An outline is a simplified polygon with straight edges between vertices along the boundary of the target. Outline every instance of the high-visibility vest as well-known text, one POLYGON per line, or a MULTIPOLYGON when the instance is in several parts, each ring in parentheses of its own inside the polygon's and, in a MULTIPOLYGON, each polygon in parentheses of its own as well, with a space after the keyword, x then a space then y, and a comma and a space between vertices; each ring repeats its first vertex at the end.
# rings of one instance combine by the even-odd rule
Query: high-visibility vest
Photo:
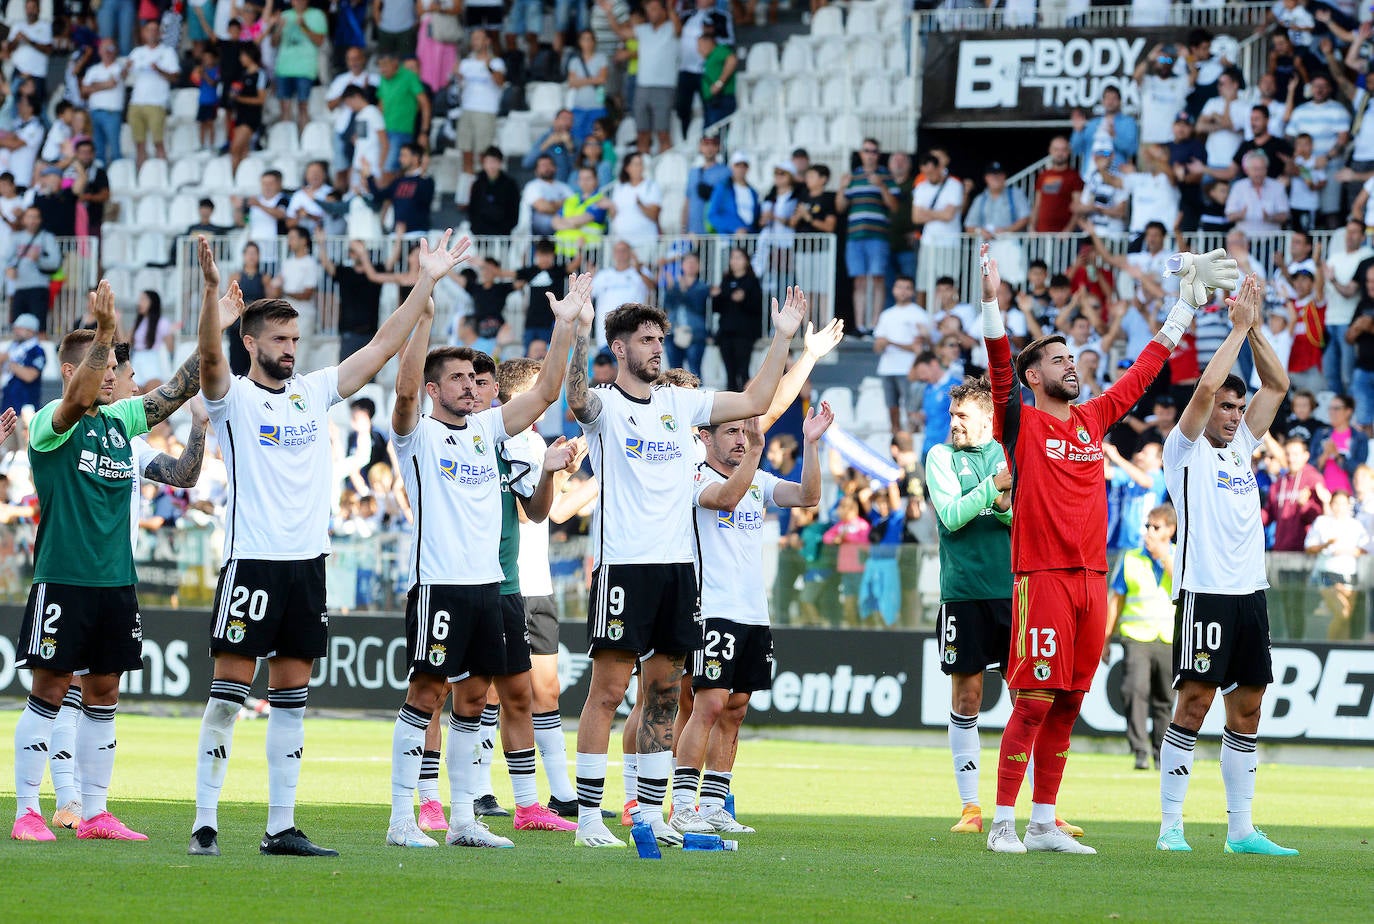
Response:
POLYGON ((1120 564, 1126 589, 1125 601, 1118 619, 1118 630, 1123 637, 1142 642, 1162 641, 1172 643, 1174 623, 1174 606, 1171 600, 1171 575, 1166 572, 1158 580, 1155 575, 1154 563, 1149 554, 1141 550, 1129 550, 1123 556, 1120 564))
MULTIPOLYGON (((556 230, 555 235, 556 252, 560 257, 570 258, 576 256, 580 249, 592 247, 599 243, 605 230, 604 224, 593 221, 577 228, 556 230)), ((603 192, 598 192, 583 200, 579 194, 575 194, 564 200, 560 213, 562 217, 569 218, 584 214, 593 206, 603 201, 605 197, 603 192)))

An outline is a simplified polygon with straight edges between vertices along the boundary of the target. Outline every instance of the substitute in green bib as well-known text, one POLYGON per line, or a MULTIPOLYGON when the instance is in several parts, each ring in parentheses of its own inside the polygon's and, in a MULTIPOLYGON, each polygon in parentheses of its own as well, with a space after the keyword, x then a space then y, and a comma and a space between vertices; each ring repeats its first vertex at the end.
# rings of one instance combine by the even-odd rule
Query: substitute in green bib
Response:
POLYGON ((1175 610, 1172 600, 1173 539, 1176 531, 1176 514, 1171 504, 1157 507, 1148 513, 1142 547, 1125 552, 1112 575, 1109 587, 1107 627, 1102 660, 1108 664, 1110 644, 1117 633, 1123 648, 1122 695, 1127 721, 1127 735, 1137 770, 1149 770, 1151 757, 1158 768, 1160 749, 1173 707, 1172 670, 1172 646, 1175 610))
POLYGON ((963 806, 960 820, 951 830, 956 833, 981 833, 983 828, 978 796, 980 747, 977 723, 983 695, 983 672, 1004 667, 1010 644, 1012 584, 1010 560, 1011 477, 1001 445, 992 438, 992 394, 986 380, 968 381, 950 390, 950 442, 932 447, 926 461, 927 482, 938 521, 941 601, 937 639, 943 672, 951 677, 952 691, 949 737, 957 786, 963 806))
POLYGON ((64 395, 39 410, 30 425, 29 459, 39 503, 40 521, 35 542, 35 575, 16 647, 16 664, 32 671, 32 692, 15 728, 16 821, 11 836, 20 841, 54 841, 39 811, 38 792, 47 762, 54 721, 76 673, 83 675, 74 753, 82 775, 79 839, 147 840, 106 811, 115 753, 114 719, 121 673, 141 669, 142 634, 136 594, 130 523, 135 460, 130 440, 168 417, 199 389, 198 361, 192 357, 166 384, 148 395, 115 402, 116 359, 113 347, 117 318, 112 288, 103 280, 88 301, 98 327, 67 334, 59 348, 64 395))

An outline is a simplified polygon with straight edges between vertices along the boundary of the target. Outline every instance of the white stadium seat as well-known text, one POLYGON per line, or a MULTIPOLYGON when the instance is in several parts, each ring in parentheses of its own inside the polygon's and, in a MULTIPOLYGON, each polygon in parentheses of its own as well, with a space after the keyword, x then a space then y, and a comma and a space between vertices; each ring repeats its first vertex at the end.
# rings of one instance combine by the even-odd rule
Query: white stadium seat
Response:
POLYGON ((664 190, 659 223, 662 233, 666 235, 676 235, 682 233, 682 211, 685 200, 684 194, 679 191, 671 191, 664 190))
POLYGON ((819 106, 820 98, 819 90, 815 78, 808 76, 799 76, 791 79, 786 86, 786 106, 789 114, 797 111, 814 109, 819 106))
POLYGON ((887 112, 891 110, 890 82, 887 78, 876 76, 866 77, 860 87, 858 99, 858 110, 865 112, 887 112))
POLYGON ((150 158, 143 163, 138 172, 138 189, 141 194, 165 194, 169 189, 169 169, 167 161, 159 158, 150 158))
POLYGON ((199 134, 199 126, 194 123, 184 123, 167 127, 167 149, 168 157, 172 164, 173 177, 177 166, 188 160, 194 164, 202 153, 199 134))
MULTIPOLYGON (((134 264, 138 267, 146 267, 150 264, 160 264, 168 262, 170 252, 170 243, 165 235, 155 232, 144 232, 138 236, 134 257, 134 264)), ((186 222, 187 227, 193 222, 186 222)))
POLYGON ((259 193, 261 188, 260 182, 262 173, 267 169, 265 163, 257 157, 249 157, 241 161, 234 173, 233 187, 242 195, 255 195, 259 193))
POLYGON ((875 38, 865 38, 856 40, 851 44, 848 53, 849 64, 854 72, 859 73, 884 69, 884 56, 885 52, 883 43, 875 38))
POLYGON ((864 2, 854 2, 849 5, 849 11, 846 26, 846 34, 852 37, 864 35, 875 34, 879 32, 879 16, 876 4, 864 2))
POLYGON ((832 147, 841 149, 847 152, 856 148, 862 134, 862 130, 857 116, 847 111, 835 117, 830 123, 830 143, 832 147))
POLYGON ((298 130, 294 122, 284 121, 277 123, 270 128, 267 137, 266 148, 268 152, 278 155, 297 155, 300 151, 300 142, 298 130))
POLYGON ((504 119, 499 123, 496 143, 506 157, 522 157, 531 147, 531 140, 528 122, 521 120, 504 119))
POLYGON ((129 234, 119 233, 109 233, 102 236, 101 245, 101 261, 106 266, 123 266, 131 263, 132 242, 129 234))
POLYGON ((167 224, 167 202, 162 196, 154 195, 141 197, 138 202, 135 223, 140 230, 155 230, 164 228, 167 224))
POLYGON ((678 192, 684 188, 687 180, 688 166, 683 156, 671 151, 658 155, 653 166, 653 178, 663 192, 673 191, 678 192))
POLYGON ((199 186, 201 192, 214 193, 229 193, 234 191, 233 172, 231 158, 227 155, 221 155, 211 159, 205 166, 199 186))
POLYGON ((828 79, 822 89, 821 108, 828 112, 839 114, 849 111, 853 105, 849 83, 845 75, 839 74, 828 79))
POLYGON ((847 428, 853 423, 854 417, 853 395, 850 388, 843 386, 833 386, 823 390, 820 396, 821 400, 829 404, 834 415, 836 425, 847 428))
POLYGON ((332 122, 325 120, 317 120, 307 124, 299 139, 299 149, 311 156, 329 157, 333 150, 333 142, 334 134, 332 122))
POLYGON ((284 189, 295 190, 302 185, 303 168, 300 161, 288 156, 281 156, 271 162, 268 169, 274 169, 282 173, 282 182, 284 189))
POLYGON ((772 110, 782 105, 783 85, 777 78, 769 77, 755 83, 751 88, 750 95, 750 108, 756 112, 772 110))
POLYGON ((782 55, 781 69, 784 74, 811 74, 813 65, 811 51, 805 39, 800 36, 795 36, 787 42, 782 55))
POLYGON ((527 85, 527 101, 531 112, 551 116, 564 106, 566 93, 563 84, 543 82, 532 82, 527 85))
POLYGON ((758 42, 748 48, 748 52, 745 61, 745 69, 751 74, 777 73, 779 66, 779 59, 777 45, 771 42, 758 42))
MULTIPOLYGON (((442 156, 431 160, 431 174, 435 180, 437 194, 444 195, 450 194, 456 191, 459 176, 461 172, 461 162, 459 158, 442 156)), ((435 203, 439 203, 439 195, 435 196, 435 203)))
POLYGON ((847 50, 846 42, 842 39, 829 39, 817 44, 815 56, 815 67, 818 72, 825 73, 836 73, 845 66, 847 50))
POLYGON ((837 6, 827 5, 816 11, 812 18, 810 32, 811 36, 838 36, 844 34, 842 13, 837 6))
POLYGON ((799 116, 793 124, 791 135, 791 147, 818 148, 826 142, 827 134, 826 120, 821 116, 815 113, 808 113, 799 116))
POLYGON ((198 205, 199 197, 188 194, 181 194, 174 197, 169 208, 166 223, 171 228, 185 228, 198 222, 198 205))
POLYGON ((198 114, 199 104, 199 89, 194 87, 173 90, 171 104, 171 119, 178 122, 195 122, 198 114))
POLYGON ((110 163, 107 168, 107 175, 111 189, 116 194, 135 194, 137 186, 137 173, 134 160, 127 158, 120 158, 110 163))
POLYGON ((205 170, 205 164, 194 158, 184 158, 173 163, 168 191, 198 186, 202 183, 205 170))

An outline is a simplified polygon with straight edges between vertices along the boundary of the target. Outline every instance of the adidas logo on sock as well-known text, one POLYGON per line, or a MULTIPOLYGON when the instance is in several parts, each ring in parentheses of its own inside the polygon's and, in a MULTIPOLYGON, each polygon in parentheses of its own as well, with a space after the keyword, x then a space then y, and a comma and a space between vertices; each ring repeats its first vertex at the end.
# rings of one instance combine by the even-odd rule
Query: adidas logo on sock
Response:
POLYGON ((303 748, 299 748, 295 751, 284 755, 289 758, 300 759, 303 754, 303 748))
POLYGON ((404 756, 410 757, 421 756, 423 755, 423 746, 417 746, 405 752, 404 756))
POLYGON ((51 755, 51 760, 67 760, 72 759, 72 754, 64 750, 51 755))
POLYGON ((1169 775, 1180 776, 1188 776, 1190 773, 1187 767, 1181 766, 1169 771, 1169 775))
POLYGON ((227 748, 222 745, 216 747, 211 750, 205 752, 206 755, 218 759, 226 759, 228 754, 227 748))
POLYGON ((960 772, 976 771, 978 768, 976 762, 972 761, 968 761, 966 764, 959 768, 960 772))
POLYGON ((108 745, 102 746, 97 750, 116 750, 117 741, 112 741, 108 745))
POLYGON ((1029 760, 1027 755, 1024 752, 1016 754, 1008 755, 1006 759, 1017 762, 1028 763, 1029 760))
POLYGON ((23 749, 26 750, 40 752, 48 752, 48 745, 44 742, 37 742, 27 746, 23 749))
POLYGON ((494 739, 482 741, 482 748, 485 750, 494 750, 495 744, 494 739))

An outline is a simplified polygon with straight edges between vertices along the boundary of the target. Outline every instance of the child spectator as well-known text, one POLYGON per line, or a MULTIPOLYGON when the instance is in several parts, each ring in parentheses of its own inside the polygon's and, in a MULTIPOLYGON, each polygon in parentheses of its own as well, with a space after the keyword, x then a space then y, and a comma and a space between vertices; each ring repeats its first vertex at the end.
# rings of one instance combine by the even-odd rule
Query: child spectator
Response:
POLYGON ((218 64, 218 52, 212 48, 208 48, 201 54, 201 63, 192 71, 191 82, 199 88, 197 119, 201 147, 212 150, 215 139, 215 124, 218 113, 220 93, 220 70, 218 64))
POLYGON ((1322 355, 1325 345, 1325 320, 1326 304, 1317 293, 1322 291, 1324 283, 1320 260, 1316 275, 1304 268, 1294 273, 1292 279, 1295 297, 1287 302, 1287 308, 1294 318, 1293 331, 1293 343, 1289 358, 1288 369, 1293 388, 1320 391, 1325 387, 1325 378, 1322 371, 1322 355))
POLYGON ((843 624, 847 627, 857 627, 859 623, 859 602, 864 566, 861 550, 868 545, 871 524, 861 516, 861 507, 853 496, 845 496, 838 501, 836 522, 824 532, 823 539, 824 544, 838 546, 836 569, 840 576, 840 596, 843 624))
POLYGON ((1320 166, 1313 150, 1313 141, 1310 134, 1302 133, 1297 136, 1294 142, 1294 155, 1289 169, 1291 176, 1289 191, 1290 214, 1294 228, 1309 232, 1315 228, 1317 215, 1320 209, 1321 190, 1326 186, 1327 180, 1326 170, 1320 166))

